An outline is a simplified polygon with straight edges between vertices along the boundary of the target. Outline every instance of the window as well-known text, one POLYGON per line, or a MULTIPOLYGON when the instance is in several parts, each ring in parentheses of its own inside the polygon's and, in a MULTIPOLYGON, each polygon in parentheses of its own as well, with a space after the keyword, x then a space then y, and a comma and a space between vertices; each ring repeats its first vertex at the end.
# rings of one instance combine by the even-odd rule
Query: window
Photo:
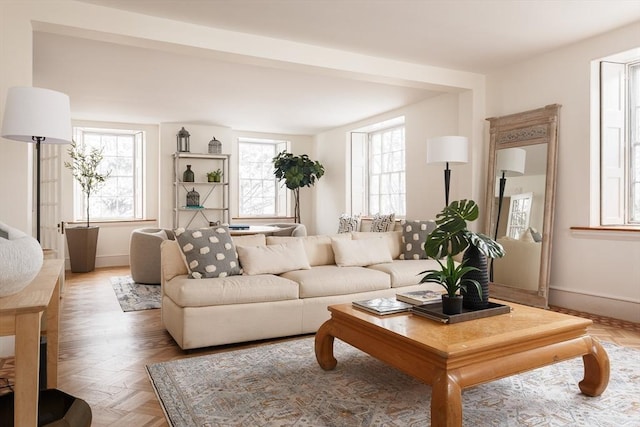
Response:
POLYGON ((351 139, 352 145, 352 214, 362 213, 368 215, 394 213, 398 216, 404 216, 406 212, 405 153, 405 138, 404 117, 395 119, 377 124, 354 132, 351 139))
POLYGON ((601 129, 600 133, 601 155, 600 167, 601 209, 600 225, 640 225, 640 60, 628 62, 603 61, 600 65, 600 103, 601 129))
MULTIPOLYGON (((144 131, 131 130, 80 128, 76 127, 74 131, 74 140, 81 145, 85 145, 88 149, 93 148, 102 149, 103 158, 99 169, 101 173, 111 172, 104 185, 94 194, 90 195, 90 220, 135 220, 143 218, 143 169, 142 154, 144 139, 144 131)), ((86 219, 86 200, 79 185, 75 183, 74 211, 76 220, 86 219)))
POLYGON ((239 152, 239 215, 245 217, 268 216, 287 216, 287 189, 277 181, 274 174, 273 159, 280 152, 286 149, 288 144, 286 141, 249 138, 240 138, 238 146, 239 152))

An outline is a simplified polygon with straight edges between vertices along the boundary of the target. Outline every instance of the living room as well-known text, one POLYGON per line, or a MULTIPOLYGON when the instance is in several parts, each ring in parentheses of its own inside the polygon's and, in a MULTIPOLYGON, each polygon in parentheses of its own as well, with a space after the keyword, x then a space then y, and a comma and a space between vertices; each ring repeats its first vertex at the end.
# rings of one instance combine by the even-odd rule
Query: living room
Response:
MULTIPOLYGON (((313 133, 256 130, 240 125, 192 123, 189 118, 180 116, 163 122, 134 122, 147 127, 149 138, 148 195, 148 217, 156 221, 152 224, 103 225, 109 232, 102 234, 97 261, 99 268, 126 265, 130 230, 150 225, 171 228, 171 162, 170 154, 175 151, 175 133, 184 125, 192 134, 193 151, 206 151, 206 142, 214 135, 225 143, 228 154, 237 154, 234 142, 240 137, 286 138, 292 142, 292 152, 305 153, 322 162, 328 172, 316 187, 303 192, 303 221, 311 234, 335 233, 338 217, 349 209, 347 132, 398 116, 405 116, 407 147, 407 218, 433 219, 443 206, 442 168, 426 164, 426 141, 429 137, 447 134, 467 135, 472 143, 471 163, 453 169, 452 199, 471 198, 482 202, 486 184, 488 149, 488 126, 485 119, 561 103, 555 218, 549 302, 554 305, 640 323, 640 243, 636 226, 609 232, 597 229, 599 214, 598 180, 594 172, 598 149, 594 128, 592 62, 610 55, 639 48, 640 17, 628 12, 628 22, 592 36, 521 58, 511 63, 476 72, 355 54, 358 61, 341 60, 340 52, 301 43, 292 46, 290 41, 267 40, 226 30, 214 29, 111 8, 104 8, 88 2, 62 1, 57 2, 5 2, 0 6, 3 22, 0 32, 7 42, 0 53, 3 77, 0 92, 4 95, 11 86, 48 85, 43 70, 34 70, 33 42, 42 47, 47 43, 42 34, 58 37, 126 45, 126 49, 150 46, 164 51, 181 47, 188 50, 204 49, 218 57, 251 57, 252 61, 287 62, 300 69, 329 68, 334 75, 363 75, 388 83, 394 81, 426 91, 436 89, 440 94, 313 133), (593 227, 588 230, 572 230, 572 227, 593 227)), ((5 141, 0 146, 0 156, 13 160, 0 170, 0 219, 24 231, 33 230, 31 168, 33 152, 29 145, 5 141)), ((122 119, 88 120, 80 114, 74 117, 74 126, 95 126, 99 123, 130 123, 122 119)), ((62 220, 74 221, 69 198, 63 204, 62 220)), ((67 189, 72 187, 71 177, 65 175, 67 189)), ((638 6, 636 2, 613 2, 618 6, 628 3, 638 6)))

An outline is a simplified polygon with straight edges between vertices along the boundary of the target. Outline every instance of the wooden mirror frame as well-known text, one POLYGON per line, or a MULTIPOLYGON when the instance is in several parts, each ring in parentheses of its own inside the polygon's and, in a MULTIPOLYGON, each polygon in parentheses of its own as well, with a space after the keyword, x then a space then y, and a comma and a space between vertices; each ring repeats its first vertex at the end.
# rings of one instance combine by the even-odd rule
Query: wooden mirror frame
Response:
POLYGON ((485 231, 487 235, 493 236, 497 213, 494 208, 495 203, 496 175, 496 151, 502 149, 547 143, 547 156, 541 251, 539 282, 537 291, 523 289, 498 283, 490 283, 490 297, 502 299, 544 308, 548 308, 548 297, 555 199, 555 191, 557 159, 559 112, 561 105, 553 104, 542 108, 500 117, 488 118, 490 125, 490 135, 488 175, 485 205, 485 231))

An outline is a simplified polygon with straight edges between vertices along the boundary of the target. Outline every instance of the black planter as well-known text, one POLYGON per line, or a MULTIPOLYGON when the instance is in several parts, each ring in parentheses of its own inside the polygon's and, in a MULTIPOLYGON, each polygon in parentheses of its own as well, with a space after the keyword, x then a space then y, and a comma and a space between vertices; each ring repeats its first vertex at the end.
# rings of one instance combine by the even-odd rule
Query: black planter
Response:
POLYGON ((483 292, 479 294, 477 288, 471 283, 466 283, 466 291, 462 291, 463 299, 463 307, 474 310, 487 308, 489 296, 489 281, 486 256, 479 251, 474 245, 469 245, 463 256, 463 261, 466 266, 471 266, 479 269, 466 273, 463 277, 466 279, 471 279, 476 280, 479 284, 483 292))
POLYGON ((463 298, 460 294, 453 297, 448 296, 447 294, 442 294, 442 308, 443 314, 452 315, 458 314, 462 313, 463 303, 463 298))

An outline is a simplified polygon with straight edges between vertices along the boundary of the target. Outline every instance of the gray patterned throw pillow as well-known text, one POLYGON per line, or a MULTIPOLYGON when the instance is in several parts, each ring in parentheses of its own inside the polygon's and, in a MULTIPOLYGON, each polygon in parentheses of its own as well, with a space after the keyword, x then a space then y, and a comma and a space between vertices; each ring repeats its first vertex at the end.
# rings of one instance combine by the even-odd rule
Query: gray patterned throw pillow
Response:
POLYGON ((360 225, 360 216, 358 215, 351 216, 347 214, 342 214, 339 218, 339 224, 338 233, 343 233, 354 232, 359 231, 360 225))
POLYGON ((241 274, 235 246, 229 233, 228 226, 218 226, 213 228, 191 229, 186 230, 182 228, 175 230, 176 239, 185 258, 189 272, 189 277, 194 279, 223 277, 241 274))
POLYGON ((387 215, 382 215, 378 213, 374 215, 373 220, 371 226, 371 232, 382 232, 393 231, 395 224, 395 212, 387 215))
POLYGON ((435 228, 435 222, 433 221, 405 220, 407 221, 402 221, 402 248, 403 252, 399 258, 407 260, 418 259, 427 259, 423 246, 427 237, 435 228))

